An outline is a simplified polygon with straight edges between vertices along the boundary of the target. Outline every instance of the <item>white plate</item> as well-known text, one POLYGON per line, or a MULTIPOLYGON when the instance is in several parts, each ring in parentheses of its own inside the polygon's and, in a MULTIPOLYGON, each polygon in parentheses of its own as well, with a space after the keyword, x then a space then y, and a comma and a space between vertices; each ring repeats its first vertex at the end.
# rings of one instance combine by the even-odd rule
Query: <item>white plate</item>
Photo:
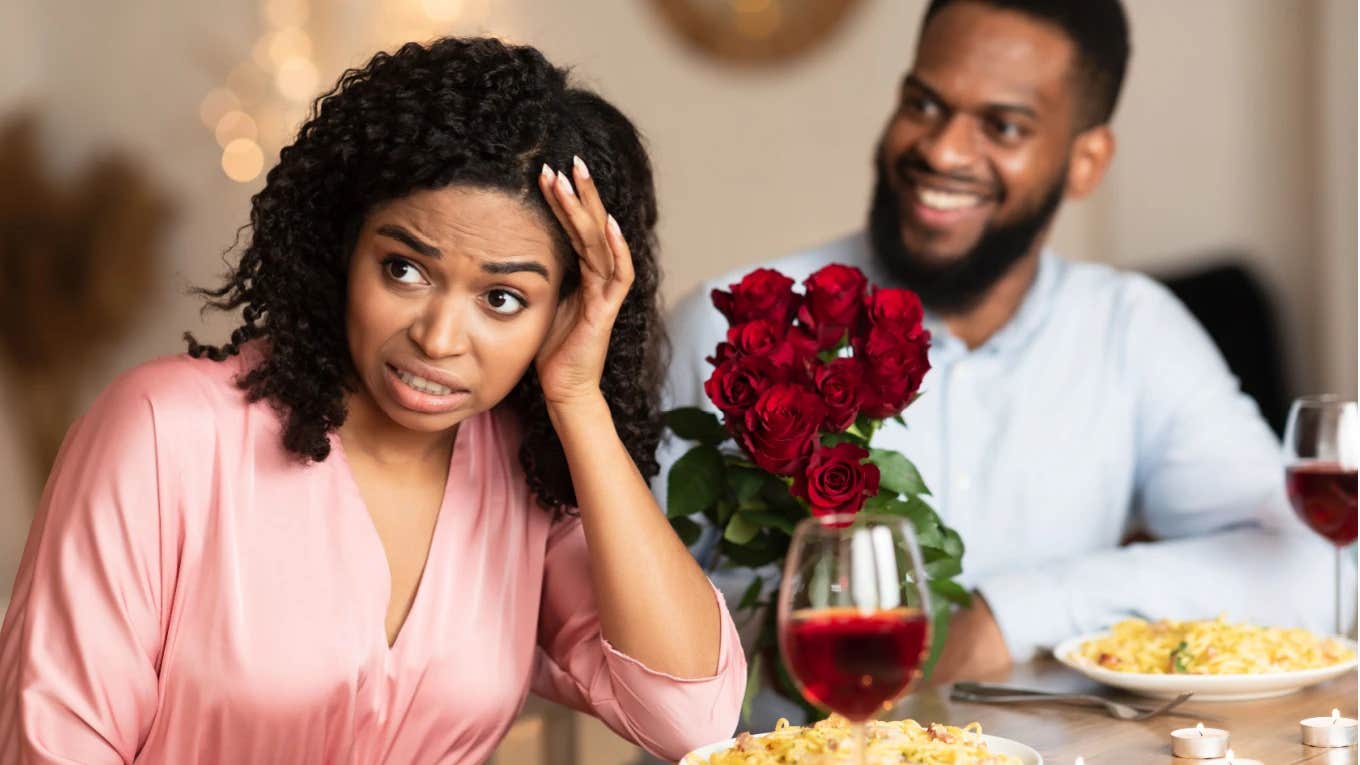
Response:
MULTIPOLYGON (((1019 758, 1023 765, 1043 765, 1042 756, 1034 749, 1017 741, 992 735, 983 734, 983 738, 990 751, 999 754, 1007 754, 1019 758)), ((687 754, 681 760, 679 765, 702 765, 710 757, 734 745, 736 739, 730 739, 702 747, 687 754)), ((756 738, 769 734, 755 734, 756 738)))
MULTIPOLYGON (((1076 637, 1063 642, 1053 650, 1055 657, 1065 665, 1101 683, 1128 690, 1141 695, 1159 698, 1171 698, 1184 693, 1195 693, 1194 701, 1234 701, 1267 698, 1290 694, 1309 686, 1329 680, 1355 670, 1357 663, 1355 657, 1343 663, 1321 668, 1274 673, 1225 675, 1155 674, 1117 672, 1096 665, 1078 655, 1078 649, 1084 642, 1105 637, 1108 633, 1100 632, 1076 637)), ((1342 637, 1333 637, 1337 641, 1354 653, 1356 642, 1342 637)))

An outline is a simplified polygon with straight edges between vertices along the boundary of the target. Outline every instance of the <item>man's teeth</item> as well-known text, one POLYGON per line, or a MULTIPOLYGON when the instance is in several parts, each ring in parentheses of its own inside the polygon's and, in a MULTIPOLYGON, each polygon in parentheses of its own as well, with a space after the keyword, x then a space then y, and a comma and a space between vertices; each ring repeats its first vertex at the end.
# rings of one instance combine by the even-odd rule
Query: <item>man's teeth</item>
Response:
POLYGON ((982 201, 981 197, 975 194, 950 192, 921 188, 917 188, 917 195, 920 201, 928 207, 939 210, 955 210, 977 205, 982 201))
POLYGON ((449 395, 453 393, 453 389, 433 382, 419 376, 413 375, 401 370, 397 370, 397 374, 404 383, 413 389, 433 395, 449 395))

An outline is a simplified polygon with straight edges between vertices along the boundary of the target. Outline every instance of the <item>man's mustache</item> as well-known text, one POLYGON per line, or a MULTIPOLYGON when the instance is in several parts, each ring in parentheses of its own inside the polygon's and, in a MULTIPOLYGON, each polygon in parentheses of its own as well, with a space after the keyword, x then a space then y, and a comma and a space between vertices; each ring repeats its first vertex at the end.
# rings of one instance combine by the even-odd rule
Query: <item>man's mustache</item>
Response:
POLYGON ((1004 201, 1004 192, 1000 184, 993 179, 980 178, 969 174, 955 171, 943 171, 937 170, 915 151, 909 151, 898 157, 893 163, 893 171, 898 179, 904 181, 924 181, 933 180, 942 181, 946 185, 966 188, 971 191, 1000 202, 1004 201))

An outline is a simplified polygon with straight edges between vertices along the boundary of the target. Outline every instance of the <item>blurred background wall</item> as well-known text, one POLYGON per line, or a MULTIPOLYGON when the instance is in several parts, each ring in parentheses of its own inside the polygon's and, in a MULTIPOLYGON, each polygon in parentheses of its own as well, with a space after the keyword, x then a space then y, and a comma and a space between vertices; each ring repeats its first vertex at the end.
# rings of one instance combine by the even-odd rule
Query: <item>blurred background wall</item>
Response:
MULTIPOLYGON (((870 153, 911 55, 924 0, 864 0, 821 45, 784 64, 743 68, 705 57, 675 34, 650 2, 619 0, 313 0, 309 12, 295 0, 133 0, 6 0, 0 7, 0 121, 28 109, 40 119, 41 161, 56 180, 74 178, 89 160, 111 149, 134 161, 169 203, 172 217, 161 239, 153 281, 133 329, 108 348, 69 347, 77 358, 80 408, 118 372, 155 355, 179 352, 184 329, 222 338, 232 322, 212 314, 202 321, 187 285, 211 283, 264 175, 242 184, 225 177, 220 146, 199 115, 206 94, 224 84, 242 61, 269 56, 255 46, 279 21, 305 29, 318 84, 328 82, 378 49, 443 33, 489 33, 539 46, 630 114, 649 140, 657 172, 666 296, 673 300, 707 277, 832 238, 862 224, 871 183, 870 153)), ((1128 0, 1135 46, 1131 72, 1115 123, 1120 145, 1113 169, 1099 193, 1062 211, 1054 243, 1065 255, 1163 274, 1194 268, 1228 252, 1261 278, 1280 316, 1288 393, 1328 390, 1356 395, 1356 5, 1354 0, 1128 0)), ((4 603, 39 489, 15 415, 25 400, 0 362, 0 602, 4 603)), ((306 87, 311 72, 303 72, 290 87, 306 87)))

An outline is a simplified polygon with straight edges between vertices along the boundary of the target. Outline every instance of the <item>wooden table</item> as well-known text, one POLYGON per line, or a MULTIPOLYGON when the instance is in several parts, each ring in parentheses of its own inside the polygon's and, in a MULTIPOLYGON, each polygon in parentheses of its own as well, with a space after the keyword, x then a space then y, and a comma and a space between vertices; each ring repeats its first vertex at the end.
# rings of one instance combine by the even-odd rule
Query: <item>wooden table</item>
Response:
MULTIPOLYGON (((1090 765, 1192 765, 1203 761, 1173 758, 1170 749, 1170 731, 1204 721, 1206 726, 1228 729, 1234 754, 1272 765, 1353 765, 1358 762, 1356 746, 1326 750, 1301 744, 1298 721, 1307 717, 1326 716, 1336 707, 1347 717, 1357 717, 1357 682, 1355 673, 1287 696, 1256 701, 1196 703, 1193 698, 1169 714, 1141 722, 1118 721, 1099 709, 1054 703, 1013 705, 950 702, 947 687, 917 691, 893 711, 892 717, 961 725, 980 721, 984 732, 1020 741, 1041 752, 1046 765, 1071 765, 1079 755, 1090 765)), ((1097 684, 1050 658, 1020 665, 1008 674, 987 679, 1025 688, 1094 693, 1143 705, 1159 702, 1126 694, 1097 684)))

